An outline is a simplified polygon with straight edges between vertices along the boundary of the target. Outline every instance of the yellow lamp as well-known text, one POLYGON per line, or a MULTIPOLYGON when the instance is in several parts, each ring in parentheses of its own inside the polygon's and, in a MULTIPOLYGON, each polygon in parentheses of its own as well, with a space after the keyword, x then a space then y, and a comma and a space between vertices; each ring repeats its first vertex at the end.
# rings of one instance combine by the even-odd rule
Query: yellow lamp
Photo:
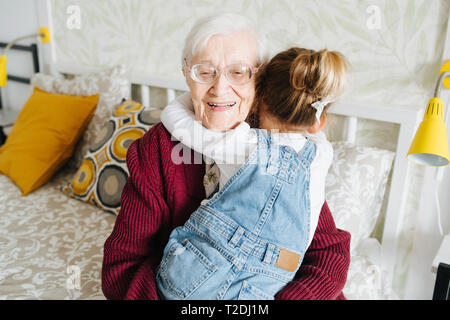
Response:
POLYGON ((450 61, 447 61, 441 69, 441 73, 436 86, 434 97, 428 103, 423 120, 417 130, 407 155, 408 159, 418 164, 432 166, 446 166, 450 161, 447 131, 444 119, 444 104, 443 100, 439 98, 440 88, 442 83, 448 88, 450 88, 450 78, 445 79, 450 76, 450 61))
POLYGON ((40 28, 39 27, 38 33, 25 36, 15 39, 9 43, 8 44, 4 50, 2 55, 0 57, 0 87, 5 87, 6 85, 7 75, 7 71, 6 67, 7 63, 7 58, 6 54, 13 45, 18 42, 22 40, 39 36, 42 43, 48 43, 50 40, 50 36, 48 28, 44 27, 40 28))

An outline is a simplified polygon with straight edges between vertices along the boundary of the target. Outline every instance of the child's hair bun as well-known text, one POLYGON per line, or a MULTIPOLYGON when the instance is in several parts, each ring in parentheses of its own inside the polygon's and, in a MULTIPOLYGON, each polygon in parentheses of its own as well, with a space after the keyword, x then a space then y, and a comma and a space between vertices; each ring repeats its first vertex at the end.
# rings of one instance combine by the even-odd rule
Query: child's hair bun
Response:
MULTIPOLYGON (((280 122, 291 125, 308 127, 314 125, 316 121, 316 109, 311 106, 315 101, 327 98, 335 99, 341 94, 346 84, 347 64, 343 55, 338 52, 325 49, 317 51, 297 47, 293 47, 274 56, 260 71, 256 83, 255 107, 253 112, 262 113, 271 116, 280 122)), ((326 115, 326 110, 331 104, 327 104, 323 111, 322 115, 326 115)))
POLYGON ((338 52, 325 49, 319 51, 315 51, 306 49, 300 49, 297 56, 291 65, 290 74, 290 81, 291 85, 294 89, 302 91, 309 95, 312 95, 321 98, 332 95, 339 95, 345 84, 347 64, 343 55, 338 52))

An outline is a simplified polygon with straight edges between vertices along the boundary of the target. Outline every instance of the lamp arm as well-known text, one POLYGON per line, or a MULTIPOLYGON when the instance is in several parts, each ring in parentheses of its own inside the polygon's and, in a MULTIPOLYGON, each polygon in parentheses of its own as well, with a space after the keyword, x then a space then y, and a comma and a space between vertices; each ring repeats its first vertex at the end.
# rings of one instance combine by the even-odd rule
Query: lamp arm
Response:
MULTIPOLYGON (((445 71, 443 72, 442 72, 438 80, 435 90, 434 97, 440 98, 439 97, 440 93, 441 85, 446 77, 450 76, 450 72, 446 71, 445 71)), ((446 166, 442 166, 436 168, 435 178, 438 185, 442 180, 446 166)), ((449 112, 447 111, 446 119, 444 119, 444 123, 448 122, 447 121, 449 112)))
POLYGON ((7 55, 6 54, 10 49, 10 48, 18 42, 23 40, 25 39, 32 38, 37 36, 42 37, 44 36, 43 33, 36 33, 34 34, 33 34, 21 37, 15 39, 9 43, 8 44, 5 48, 3 52, 3 55, 7 55))
POLYGON ((442 72, 439 78, 435 88, 434 97, 438 98, 440 97, 440 93, 441 85, 446 77, 450 77, 450 72, 446 71, 445 71, 443 72, 442 72))

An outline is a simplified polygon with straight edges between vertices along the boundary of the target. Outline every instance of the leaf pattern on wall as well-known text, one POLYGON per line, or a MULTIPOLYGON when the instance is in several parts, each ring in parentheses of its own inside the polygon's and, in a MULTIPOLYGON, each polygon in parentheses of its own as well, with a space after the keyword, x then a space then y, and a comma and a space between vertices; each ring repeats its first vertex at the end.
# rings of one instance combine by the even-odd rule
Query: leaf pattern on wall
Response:
POLYGON ((277 1, 261 0, 252 1, 212 0, 193 1, 183 0, 150 1, 138 0, 95 1, 77 0, 51 0, 57 60, 62 63, 107 67, 124 63, 137 72, 180 77, 180 56, 186 34, 197 18, 220 10, 239 12, 252 17, 266 34, 274 53, 292 46, 320 49, 324 47, 344 53, 351 64, 351 84, 344 97, 362 101, 373 100, 384 103, 421 105, 426 103, 440 67, 449 8, 449 2, 444 0, 365 0, 356 2, 348 0, 307 1, 281 0, 277 1), (66 9, 71 5, 80 7, 81 29, 69 29, 66 24, 69 14, 66 9), (381 22, 380 29, 369 29, 367 22, 372 15, 366 11, 369 6, 376 6, 379 10, 381 22))

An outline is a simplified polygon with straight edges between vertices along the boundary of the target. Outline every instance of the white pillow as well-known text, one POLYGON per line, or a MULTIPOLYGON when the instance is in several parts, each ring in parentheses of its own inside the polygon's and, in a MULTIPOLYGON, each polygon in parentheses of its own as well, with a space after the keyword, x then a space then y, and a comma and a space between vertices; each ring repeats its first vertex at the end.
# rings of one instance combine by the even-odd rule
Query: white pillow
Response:
POLYGON ((345 230, 351 233, 351 251, 353 251, 361 240, 369 237, 374 228, 379 215, 382 204, 387 182, 392 165, 395 153, 390 151, 371 147, 357 146, 347 142, 332 142, 334 153, 334 158, 327 177, 325 190, 326 194, 326 199, 334 218, 337 228, 345 230))
POLYGON ((121 65, 102 71, 73 76, 73 79, 63 79, 52 76, 39 73, 35 74, 31 79, 31 85, 46 91, 60 94, 75 95, 86 95, 99 94, 99 101, 94 115, 77 145, 73 155, 68 165, 75 170, 79 168, 89 147, 93 142, 103 126, 105 119, 109 119, 117 106, 121 103, 122 99, 128 99, 130 96, 131 83, 128 77, 126 66, 121 65))

